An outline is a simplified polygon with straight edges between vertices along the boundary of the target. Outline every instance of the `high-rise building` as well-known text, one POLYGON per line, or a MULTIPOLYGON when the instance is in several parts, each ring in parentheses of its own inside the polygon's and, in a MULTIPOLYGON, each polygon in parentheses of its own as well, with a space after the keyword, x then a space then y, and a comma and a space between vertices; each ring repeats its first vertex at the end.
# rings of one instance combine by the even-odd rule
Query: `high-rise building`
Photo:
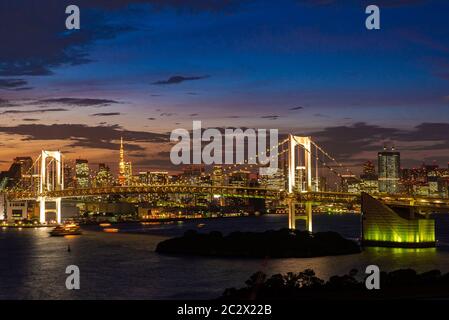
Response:
POLYGON ((105 164, 100 162, 98 171, 96 177, 96 187, 108 187, 113 185, 113 180, 112 176, 110 172, 110 168, 105 164))
POLYGON ((375 169, 373 162, 369 161, 368 161, 364 163, 363 168, 363 172, 360 176, 361 180, 360 185, 360 191, 365 192, 370 194, 374 194, 378 192, 379 189, 378 176, 375 169))
POLYGON ((359 193, 361 188, 361 184, 358 180, 354 174, 345 174, 341 175, 341 190, 342 192, 355 193, 359 193))
POLYGON ((130 162, 125 162, 125 172, 124 170, 125 184, 128 185, 132 185, 133 183, 133 174, 132 163, 130 162))
POLYGON ((376 176, 376 172, 374 163, 371 161, 366 161, 363 165, 363 175, 366 176, 376 176))
POLYGON ((76 159, 75 163, 76 183, 76 187, 79 188, 88 188, 90 184, 90 172, 88 164, 88 160, 82 159, 76 159))
POLYGON ((73 169, 70 165, 64 164, 64 188, 75 188, 75 180, 73 174, 73 169))
POLYGON ((379 185, 379 192, 384 193, 398 193, 400 190, 400 153, 395 151, 393 147, 390 152, 384 147, 384 151, 378 153, 378 171, 379 175, 378 179, 379 185))
POLYGON ((126 166, 124 154, 124 150, 123 137, 121 137, 120 150, 119 169, 119 178, 118 176, 119 183, 120 185, 124 185, 126 180, 125 176, 126 166))
POLYGON ((2 172, 0 182, 2 185, 1 187, 13 187, 19 184, 23 187, 29 187, 32 182, 32 174, 31 170, 33 162, 31 157, 16 157, 13 162, 8 171, 2 172))
POLYGON ((309 191, 307 190, 306 173, 306 167, 304 166, 298 166, 296 167, 295 180, 295 185, 296 191, 300 192, 309 191))

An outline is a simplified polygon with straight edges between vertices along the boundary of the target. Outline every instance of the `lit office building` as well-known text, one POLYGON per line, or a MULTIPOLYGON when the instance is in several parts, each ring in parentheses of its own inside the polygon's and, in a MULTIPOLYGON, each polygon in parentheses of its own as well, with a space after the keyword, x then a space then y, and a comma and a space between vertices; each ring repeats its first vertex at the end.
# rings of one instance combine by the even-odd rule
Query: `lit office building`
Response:
POLYGON ((169 177, 168 172, 149 172, 148 175, 148 183, 151 185, 161 185, 168 184, 169 181, 169 177))
POLYGON ((366 161, 368 162, 365 162, 363 168, 363 172, 360 176, 361 181, 360 182, 360 191, 372 194, 378 193, 379 189, 378 176, 376 173, 374 164, 370 161, 366 161))
POLYGON ((400 153, 393 150, 388 151, 384 147, 384 151, 378 153, 378 171, 379 175, 378 179, 379 185, 379 192, 384 193, 398 193, 400 189, 400 153))
POLYGON ((98 172, 96 176, 96 186, 99 187, 107 187, 112 186, 113 182, 113 179, 111 174, 110 169, 106 164, 100 162, 98 172))
POLYGON ((241 170, 243 171, 239 171, 232 173, 232 174, 229 178, 229 185, 232 186, 240 187, 244 187, 248 186, 250 173, 249 171, 245 171, 241 170))
POLYGON ((75 180, 72 167, 66 164, 64 164, 64 188, 75 188, 75 180))
POLYGON ((130 162, 125 162, 124 172, 125 182, 126 185, 132 185, 133 183, 133 176, 132 163, 130 162))
POLYGON ((186 165, 183 169, 183 173, 181 178, 184 183, 195 185, 193 184, 197 184, 201 182, 201 177, 205 175, 205 165, 203 164, 194 164, 190 165, 186 165))
POLYGON ((139 172, 138 176, 138 180, 140 185, 148 185, 149 177, 149 173, 147 172, 139 172))
POLYGON ((17 185, 20 181, 22 187, 29 187, 32 182, 32 174, 31 170, 33 162, 31 157, 16 157, 13 162, 8 171, 5 171, 0 174, 0 188, 13 187, 17 185))
POLYGON ((342 192, 355 193, 359 193, 360 191, 360 183, 354 174, 348 174, 346 175, 341 175, 341 190, 342 192))
POLYGON ((122 136, 120 142, 119 161, 119 174, 118 178, 120 186, 121 185, 125 185, 126 180, 125 176, 126 164, 125 160, 124 147, 123 138, 122 136))
POLYGON ((266 187, 270 189, 285 190, 286 186, 286 178, 282 170, 277 170, 274 174, 267 176, 266 187))
POLYGON ((76 183, 77 188, 88 188, 90 184, 90 172, 88 164, 88 160, 82 159, 77 159, 75 162, 76 183))
POLYGON ((295 180, 295 186, 298 192, 304 192, 309 190, 307 190, 306 173, 306 167, 302 166, 298 166, 296 167, 295 180))
POLYGON ((219 166, 217 165, 213 167, 212 178, 212 184, 215 186, 219 186, 224 184, 223 174, 223 170, 222 166, 219 166))

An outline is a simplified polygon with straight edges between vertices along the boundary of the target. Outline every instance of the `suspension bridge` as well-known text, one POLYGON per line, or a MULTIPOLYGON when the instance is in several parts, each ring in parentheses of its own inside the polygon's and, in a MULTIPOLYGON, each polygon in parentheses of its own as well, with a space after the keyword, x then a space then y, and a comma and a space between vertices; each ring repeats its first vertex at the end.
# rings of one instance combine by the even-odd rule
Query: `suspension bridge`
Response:
MULTIPOLYGON (((189 181, 182 179, 173 184, 143 185, 119 185, 95 188, 65 188, 64 179, 64 157, 60 151, 42 151, 40 156, 34 162, 28 173, 24 175, 15 187, 2 191, 0 200, 3 196, 6 208, 14 208, 15 204, 27 201, 36 201, 39 205, 39 220, 43 225, 46 221, 46 213, 52 211, 56 213, 56 223, 61 223, 61 199, 68 199, 94 197, 102 197, 114 195, 125 196, 148 194, 183 194, 216 196, 227 198, 260 199, 277 201, 287 208, 288 216, 288 226, 291 230, 296 228, 296 219, 305 219, 306 230, 312 231, 313 226, 312 207, 323 204, 359 204, 361 197, 359 193, 339 192, 325 192, 320 184, 320 178, 325 172, 341 179, 346 175, 356 179, 355 175, 346 167, 339 162, 309 137, 290 135, 270 149, 263 151, 271 157, 277 157, 279 165, 278 174, 282 178, 278 186, 268 185, 254 187, 226 185, 211 185, 193 184, 189 181), (302 207, 305 214, 297 215, 297 207, 302 207), (46 209, 48 201, 55 204, 53 209, 46 209)), ((376 198, 389 205, 417 208, 427 210, 449 210, 449 199, 443 198, 414 197, 406 195, 393 194, 376 194, 376 198)), ((248 158, 244 162, 223 167, 223 176, 230 176, 240 170, 251 170, 258 166, 252 158, 248 158)))

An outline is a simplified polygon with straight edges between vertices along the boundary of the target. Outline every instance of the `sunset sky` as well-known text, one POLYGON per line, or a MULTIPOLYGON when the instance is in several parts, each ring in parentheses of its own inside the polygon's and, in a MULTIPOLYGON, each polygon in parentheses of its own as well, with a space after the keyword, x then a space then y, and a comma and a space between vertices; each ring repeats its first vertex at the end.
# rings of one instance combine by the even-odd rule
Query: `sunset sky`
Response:
POLYGON ((375 160, 377 151, 386 143, 396 146, 401 151, 404 167, 435 160, 446 167, 449 158, 449 1, 401 0, 354 1, 310 0, 245 1, 227 0, 84 0, 76 1, 54 0, 1 0, 0 8, 0 170, 6 170, 15 156, 37 156, 41 149, 62 150, 67 159, 86 158, 92 163, 105 162, 116 170, 120 137, 124 136, 128 156, 136 170, 170 168, 168 134, 175 128, 191 129, 192 120, 203 120, 203 127, 222 127, 277 128, 282 132, 309 135, 337 158, 349 164, 358 165, 367 159, 375 160), (381 7, 381 30, 368 31, 365 27, 365 6, 374 3, 381 7), (65 6, 76 3, 81 9, 81 30, 65 30, 65 6))

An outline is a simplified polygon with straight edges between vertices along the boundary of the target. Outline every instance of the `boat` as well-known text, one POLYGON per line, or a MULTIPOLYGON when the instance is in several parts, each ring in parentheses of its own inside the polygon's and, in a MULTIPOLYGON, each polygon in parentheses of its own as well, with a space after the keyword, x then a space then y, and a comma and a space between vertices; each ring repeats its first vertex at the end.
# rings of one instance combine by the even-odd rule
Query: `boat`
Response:
POLYGON ((67 224, 63 225, 60 225, 54 228, 50 233, 51 236, 58 236, 75 235, 79 235, 82 233, 80 228, 79 225, 75 224, 67 224))

